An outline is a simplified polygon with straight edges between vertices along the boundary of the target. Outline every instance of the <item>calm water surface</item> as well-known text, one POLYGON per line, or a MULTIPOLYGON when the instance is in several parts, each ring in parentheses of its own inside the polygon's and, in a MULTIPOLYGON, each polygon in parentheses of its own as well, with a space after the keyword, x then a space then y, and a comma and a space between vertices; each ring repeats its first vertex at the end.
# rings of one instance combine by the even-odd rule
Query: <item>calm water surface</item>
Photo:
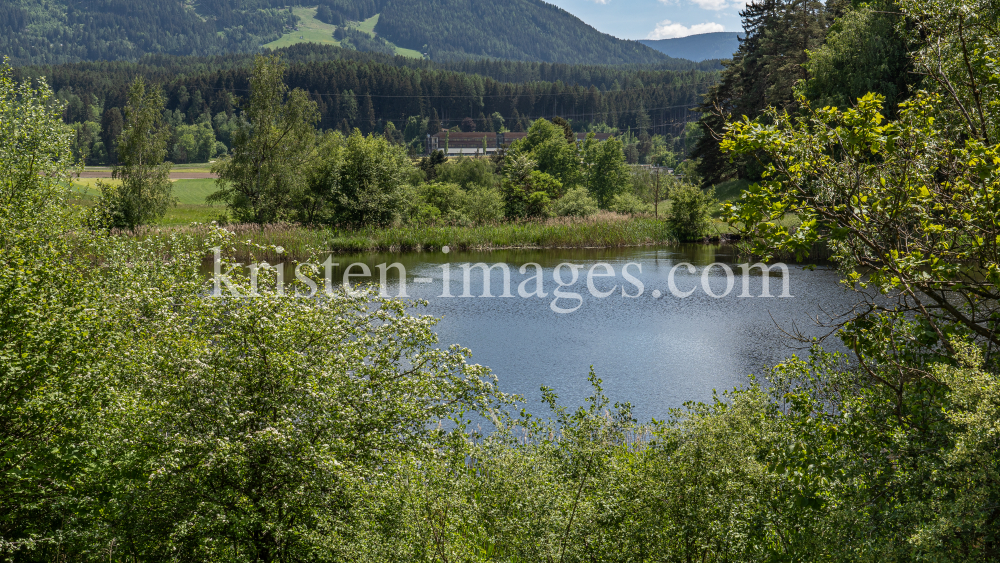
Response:
MULTIPOLYGON (((489 366, 497 374, 502 391, 523 395, 529 410, 542 413, 539 388, 544 385, 555 389, 564 405, 579 405, 591 390, 586 378, 591 365, 602 380, 611 401, 631 402, 638 419, 662 418, 687 401, 710 401, 713 390, 723 391, 748 382, 748 377, 796 353, 803 354, 802 346, 780 331, 797 329, 808 335, 824 334, 813 318, 849 308, 857 298, 839 285, 837 272, 827 265, 808 271, 800 265, 789 264, 789 298, 783 298, 781 273, 771 272, 769 282, 771 298, 761 298, 762 275, 755 269, 749 277, 750 297, 741 297, 743 281, 732 246, 685 245, 655 248, 496 251, 483 253, 437 252, 335 256, 334 280, 341 280, 345 266, 357 262, 368 264, 373 278, 353 278, 354 283, 379 278, 378 263, 405 265, 408 296, 429 301, 429 305, 416 311, 442 318, 436 328, 442 345, 459 344, 472 350, 474 362, 489 366), (735 266, 734 288, 725 298, 711 298, 701 289, 703 270, 715 261, 735 266), (497 297, 483 298, 482 270, 471 269, 469 290, 474 297, 463 297, 463 263, 508 264, 512 297, 503 297, 504 276, 498 267, 491 270, 491 293, 497 297), (560 288, 583 298, 562 298, 555 304, 562 309, 580 308, 569 314, 553 312, 554 270, 562 262, 581 265, 575 285, 560 288), (518 296, 518 285, 537 273, 533 266, 521 275, 519 267, 532 262, 542 267, 544 298, 518 296), (615 290, 609 297, 597 298, 588 291, 587 272, 596 263, 607 263, 616 275, 592 279, 595 291, 615 290), (681 267, 675 271, 675 286, 681 291, 696 290, 690 297, 678 298, 669 292, 668 274, 675 265, 686 262, 696 267, 694 274, 681 267), (638 284, 623 277, 622 268, 631 262, 628 273, 644 286, 640 297, 621 297, 622 288, 631 295, 638 294, 638 284), (450 297, 444 297, 444 263, 450 264, 450 297)), ((709 288, 716 294, 725 293, 727 278, 718 265, 708 272, 709 288)), ((388 270, 388 292, 395 296, 400 288, 393 268, 388 270)), ((572 277, 568 267, 561 269, 561 280, 568 285, 572 277)), ((527 293, 536 288, 532 280, 525 287, 527 293)))

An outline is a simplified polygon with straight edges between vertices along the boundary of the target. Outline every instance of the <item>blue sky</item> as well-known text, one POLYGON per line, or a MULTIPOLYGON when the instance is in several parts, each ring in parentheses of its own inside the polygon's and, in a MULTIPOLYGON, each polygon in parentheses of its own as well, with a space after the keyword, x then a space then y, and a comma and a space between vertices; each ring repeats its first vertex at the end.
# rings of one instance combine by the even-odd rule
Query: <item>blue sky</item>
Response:
POLYGON ((660 39, 716 31, 741 31, 739 12, 746 4, 746 0, 545 0, 570 12, 598 30, 625 39, 660 39))

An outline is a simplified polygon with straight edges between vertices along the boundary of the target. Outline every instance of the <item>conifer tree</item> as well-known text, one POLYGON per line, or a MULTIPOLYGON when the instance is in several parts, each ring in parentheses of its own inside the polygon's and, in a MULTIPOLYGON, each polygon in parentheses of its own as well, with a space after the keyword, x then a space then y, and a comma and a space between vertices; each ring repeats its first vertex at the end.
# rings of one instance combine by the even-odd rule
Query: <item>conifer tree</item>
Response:
POLYGON ((719 83, 712 88, 699 108, 703 133, 692 156, 700 160, 698 171, 707 183, 713 184, 738 176, 754 178, 760 173, 747 157, 735 162, 720 153, 719 143, 725 123, 746 116, 754 119, 770 106, 782 109, 795 110, 795 84, 806 77, 804 66, 808 59, 808 51, 818 48, 825 37, 830 15, 820 0, 753 0, 740 12, 745 35, 731 62, 727 63, 719 83))
POLYGON ((441 130, 441 124, 438 113, 436 108, 432 108, 431 118, 428 124, 427 133, 432 135, 435 134, 441 130))

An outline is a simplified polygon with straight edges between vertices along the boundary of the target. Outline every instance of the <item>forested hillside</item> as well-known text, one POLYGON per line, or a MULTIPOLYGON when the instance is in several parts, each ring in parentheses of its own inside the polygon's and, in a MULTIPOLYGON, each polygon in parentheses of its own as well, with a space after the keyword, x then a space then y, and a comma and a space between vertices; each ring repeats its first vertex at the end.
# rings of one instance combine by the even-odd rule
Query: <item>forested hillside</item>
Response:
POLYGON ((44 2, 25 0, 6 0, 0 8, 0 55, 9 56, 14 64, 62 63, 83 60, 135 59, 149 53, 180 55, 206 55, 259 50, 260 46, 279 37, 283 29, 293 26, 296 18, 282 8, 286 2, 275 0, 200 0, 194 3, 177 0, 83 0, 79 1, 55 0, 44 2))
POLYGON ((428 53, 433 60, 445 60, 472 56, 519 60, 590 64, 654 63, 663 60, 666 56, 635 41, 621 40, 597 31, 566 11, 539 0, 506 0, 502 2, 481 2, 470 0, 390 0, 384 8, 375 31, 397 45, 428 53))
MULTIPOLYGON (((302 44, 277 51, 291 64, 284 79, 290 88, 302 88, 317 105, 322 129, 384 133, 388 128, 398 132, 401 141, 416 141, 415 151, 424 135, 471 120, 476 131, 525 131, 532 120, 541 117, 563 117, 577 130, 632 130, 638 159, 652 150, 650 134, 678 134, 698 115, 692 112, 719 74, 715 71, 694 69, 679 71, 642 67, 582 66, 543 63, 470 61, 442 64, 316 45, 302 44)), ((187 133, 192 137, 187 150, 174 156, 177 162, 189 161, 194 151, 210 156, 215 141, 229 146, 248 89, 251 58, 246 55, 208 57, 147 57, 138 62, 94 62, 19 68, 20 77, 44 77, 65 105, 64 120, 76 128, 75 152, 92 164, 104 164, 119 131, 129 83, 138 75, 165 92, 167 120, 176 131, 174 145, 187 133), (205 138, 202 149, 194 148, 200 135, 205 138)))
MULTIPOLYGON (((154 2, 139 0, 52 0, 45 2, 13 0, 0 5, 0 55, 8 56, 15 65, 60 63, 93 60, 134 60, 147 54, 204 55, 260 51, 261 46, 279 38, 283 31, 293 30, 297 20, 288 3, 281 0, 165 0, 154 2)), ((318 0, 316 19, 338 26, 366 19, 382 12, 376 33, 395 44, 429 54, 432 59, 443 61, 472 57, 588 64, 642 64, 666 61, 668 57, 635 41, 620 40, 596 30, 562 9, 538 0, 506 0, 491 3, 462 0, 437 0, 430 2, 411 0, 318 0)), ((382 43, 358 35, 351 44, 360 51, 389 51, 382 43)))
POLYGON ((380 12, 387 0, 318 0, 317 18, 326 23, 341 25, 349 21, 362 21, 380 12))
POLYGON ((650 40, 639 40, 642 44, 646 45, 671 57, 686 59, 694 61, 702 61, 710 59, 731 59, 732 55, 739 47, 739 38, 742 34, 735 32, 715 32, 668 39, 650 40))

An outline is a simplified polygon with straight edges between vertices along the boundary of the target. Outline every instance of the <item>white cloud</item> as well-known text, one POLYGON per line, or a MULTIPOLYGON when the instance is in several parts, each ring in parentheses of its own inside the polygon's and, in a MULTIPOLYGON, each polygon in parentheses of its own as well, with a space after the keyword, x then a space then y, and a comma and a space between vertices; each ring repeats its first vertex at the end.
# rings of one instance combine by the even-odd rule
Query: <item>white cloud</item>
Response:
POLYGON ((699 8, 708 10, 719 11, 729 9, 741 9, 745 7, 749 0, 660 0, 661 3, 673 5, 692 2, 699 8))
POLYGON ((595 3, 603 5, 606 5, 610 3, 610 0, 593 0, 595 3))
POLYGON ((724 31, 723 25, 713 22, 695 24, 689 27, 683 25, 678 23, 673 23, 669 20, 663 20, 657 24, 655 30, 649 33, 646 39, 664 39, 684 37, 691 35, 724 31))
POLYGON ((714 10, 722 10, 728 7, 730 3, 726 0, 694 0, 694 2, 697 6, 703 9, 714 10))

